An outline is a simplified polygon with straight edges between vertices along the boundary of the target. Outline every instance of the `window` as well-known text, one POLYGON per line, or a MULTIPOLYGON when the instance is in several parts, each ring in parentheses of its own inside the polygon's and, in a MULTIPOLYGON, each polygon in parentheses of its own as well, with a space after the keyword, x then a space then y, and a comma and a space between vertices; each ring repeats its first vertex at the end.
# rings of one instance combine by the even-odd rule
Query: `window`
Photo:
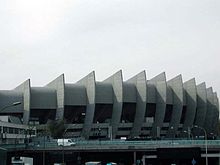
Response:
POLYGON ((13 131, 14 129, 10 127, 9 128, 9 133, 12 134, 15 132, 13 131))
POLYGON ((3 133, 8 133, 8 127, 3 127, 3 133))

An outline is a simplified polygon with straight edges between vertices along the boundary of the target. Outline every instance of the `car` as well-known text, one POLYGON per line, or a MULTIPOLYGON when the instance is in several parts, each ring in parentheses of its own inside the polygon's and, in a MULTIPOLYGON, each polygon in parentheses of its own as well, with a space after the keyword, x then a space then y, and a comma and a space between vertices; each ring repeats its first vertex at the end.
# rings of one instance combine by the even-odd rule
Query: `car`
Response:
POLYGON ((94 161, 90 162, 86 162, 85 165, 101 165, 101 162, 97 161, 93 162, 94 161))
POLYGON ((117 165, 117 163, 111 162, 110 162, 105 165, 117 165))
POLYGON ((70 139, 57 139, 57 142, 58 146, 73 146, 77 144, 70 139))

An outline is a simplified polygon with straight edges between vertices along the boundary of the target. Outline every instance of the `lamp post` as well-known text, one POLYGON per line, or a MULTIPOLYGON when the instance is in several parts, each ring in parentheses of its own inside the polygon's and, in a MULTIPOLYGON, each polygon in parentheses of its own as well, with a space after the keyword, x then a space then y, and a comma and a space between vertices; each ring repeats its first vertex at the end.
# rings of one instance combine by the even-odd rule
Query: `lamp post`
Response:
POLYGON ((102 128, 98 127, 98 133, 99 145, 101 144, 101 140, 100 142, 101 138, 100 140, 101 133, 101 129, 102 128))
POLYGON ((202 130, 203 130, 205 137, 205 146, 206 160, 206 165, 208 165, 208 161, 207 152, 207 133, 205 129, 204 128, 197 125, 195 125, 194 128, 198 128, 202 130))
POLYGON ((67 127, 64 131, 62 136, 63 138, 62 153, 62 165, 65 165, 65 160, 64 147, 64 136, 66 132, 70 126, 67 126, 67 127))
MULTIPOLYGON (((65 165, 65 160, 64 147, 64 137, 67 131, 71 126, 71 124, 67 125, 67 126, 62 134, 62 139, 63 137, 62 142, 63 140, 62 151, 62 164, 65 165)), ((86 113, 82 113, 82 116, 86 115, 84 114, 86 113)), ((77 124, 73 124, 72 126, 76 125, 77 124)))
MULTIPOLYGON (((173 133, 174 134, 174 127, 172 126, 170 127, 171 133, 172 134, 173 133)), ((172 145, 175 137, 175 135, 171 135, 172 139, 172 145)))

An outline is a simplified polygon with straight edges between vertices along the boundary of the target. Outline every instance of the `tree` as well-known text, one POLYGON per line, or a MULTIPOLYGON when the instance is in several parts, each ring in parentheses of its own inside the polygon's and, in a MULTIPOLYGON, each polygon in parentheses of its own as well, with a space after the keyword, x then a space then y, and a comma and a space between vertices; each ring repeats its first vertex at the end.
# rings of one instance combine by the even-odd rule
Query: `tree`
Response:
POLYGON ((219 137, 220 133, 220 119, 218 122, 217 130, 217 134, 219 137))
POLYGON ((65 120, 49 120, 47 123, 47 129, 50 134, 50 136, 56 139, 61 138, 62 138, 64 133, 66 129, 65 126, 65 122, 66 124, 65 120))

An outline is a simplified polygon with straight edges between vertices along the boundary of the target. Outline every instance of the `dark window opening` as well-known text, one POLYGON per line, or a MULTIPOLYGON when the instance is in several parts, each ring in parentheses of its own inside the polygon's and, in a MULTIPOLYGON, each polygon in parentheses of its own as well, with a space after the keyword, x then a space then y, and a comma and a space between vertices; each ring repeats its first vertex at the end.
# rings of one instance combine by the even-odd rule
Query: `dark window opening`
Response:
POLYGON ((119 136, 120 135, 116 136, 116 139, 120 139, 125 140, 129 137, 126 135, 121 135, 119 136))
POLYGON ((105 140, 108 138, 104 135, 101 135, 101 133, 93 133, 92 136, 89 136, 89 140, 96 140, 97 139, 101 140, 105 140))
POLYGON ((21 120, 23 117, 23 113, 7 113, 1 112, 1 116, 13 116, 17 117, 21 120))
POLYGON ((15 128, 15 134, 18 134, 19 133, 19 129, 17 128, 15 128))
POLYGON ((89 137, 89 139, 94 139, 92 140, 97 139, 101 140, 104 139, 102 140, 107 139, 107 135, 108 136, 105 131, 102 131, 106 129, 102 128, 98 127, 99 128, 94 128, 90 129, 92 130, 92 136, 89 137))
POLYGON ((113 108, 113 104, 96 104, 95 107, 95 111, 93 121, 93 123, 110 123, 112 115, 113 108))
POLYGON ((168 127, 162 127, 162 129, 160 130, 166 131, 170 128, 168 127))
POLYGON ((183 106, 182 113, 181 117, 180 124, 183 124, 185 120, 187 108, 186 106, 183 106))
POLYGON ((181 126, 180 128, 179 126, 178 131, 180 131, 181 133, 182 129, 181 126))
POLYGON ((164 121, 165 123, 169 123, 171 120, 173 108, 173 105, 167 104, 166 107, 165 116, 164 121))
POLYGON ((197 119, 197 117, 198 113, 197 115, 198 111, 196 107, 196 111, 194 120, 193 125, 197 125, 196 121, 197 119))
POLYGON ((70 128, 72 129, 67 129, 67 131, 65 132, 69 133, 70 131, 70 133, 75 132, 81 132, 82 130, 82 128, 73 128, 75 129, 70 128))
POLYGON ((122 127, 118 128, 118 131, 130 131, 132 129, 129 127, 122 127))
POLYGON ((14 129, 10 127, 9 128, 9 133, 12 134, 14 133, 14 129))
POLYGON ((40 125, 41 124, 46 124, 48 120, 55 120, 56 114, 56 110, 54 109, 31 109, 30 114, 30 121, 32 118, 37 119, 38 119, 40 125))
POLYGON ((156 109, 156 104, 154 103, 147 103, 146 108, 145 117, 155 117, 156 109))
POLYGON ((152 127, 151 127, 142 127, 141 130, 142 130, 145 131, 143 130, 148 131, 152 129, 152 127))
POLYGON ((135 115, 136 111, 136 103, 123 103, 122 113, 121 118, 121 123, 129 123, 134 122, 135 115))
MULTIPOLYGON (((141 139, 146 140, 151 140, 152 139, 152 135, 151 137, 150 134, 146 132, 144 132, 144 129, 139 136, 141 139)), ((146 130, 145 129, 145 131, 146 131, 146 130)))
POLYGON ((8 128, 9 127, 3 127, 3 133, 9 133, 8 128))
POLYGON ((73 106, 65 105, 64 108, 64 117, 67 123, 70 124, 80 124, 84 123, 86 112, 86 106, 73 106))

